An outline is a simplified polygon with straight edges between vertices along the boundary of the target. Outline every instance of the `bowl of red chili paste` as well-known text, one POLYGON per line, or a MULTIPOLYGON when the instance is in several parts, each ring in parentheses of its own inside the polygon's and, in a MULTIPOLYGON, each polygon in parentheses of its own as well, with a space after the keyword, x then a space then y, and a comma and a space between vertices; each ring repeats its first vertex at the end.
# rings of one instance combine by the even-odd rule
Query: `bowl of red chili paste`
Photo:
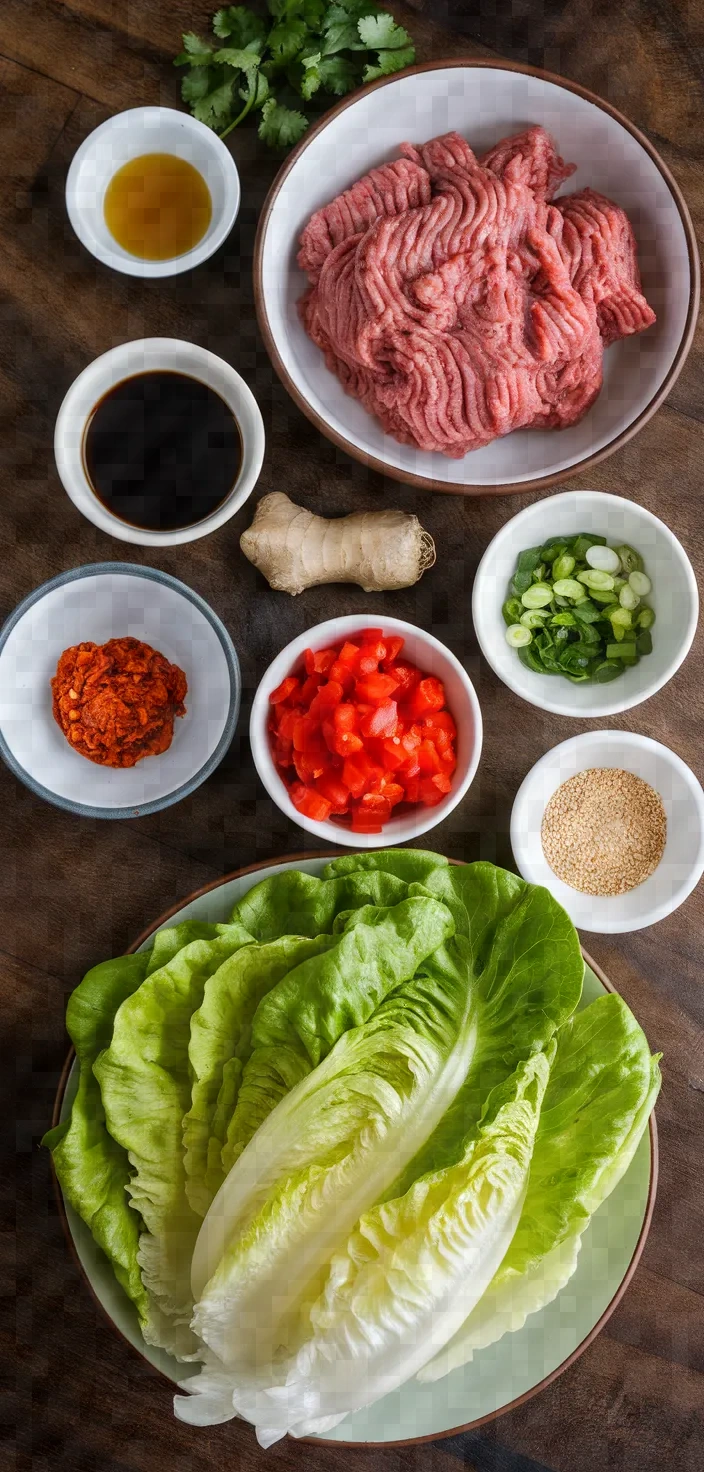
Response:
POLYGON ((257 690, 250 720, 250 742, 259 777, 277 806, 300 827, 332 842, 358 847, 379 847, 410 841, 442 822, 464 797, 476 773, 482 746, 482 718, 474 686, 460 662, 440 641, 414 625, 395 619, 352 615, 321 623, 286 646, 271 664, 257 690))

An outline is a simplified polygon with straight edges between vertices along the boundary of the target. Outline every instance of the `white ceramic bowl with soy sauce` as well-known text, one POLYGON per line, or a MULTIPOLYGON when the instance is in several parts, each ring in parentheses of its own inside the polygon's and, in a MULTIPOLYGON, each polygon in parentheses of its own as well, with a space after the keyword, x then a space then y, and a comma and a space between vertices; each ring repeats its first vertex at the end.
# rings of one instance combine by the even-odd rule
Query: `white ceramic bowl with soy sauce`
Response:
MULTIPOLYGON (((66 208, 74 231, 85 248, 100 262, 122 273, 143 278, 165 278, 195 268, 213 255, 230 233, 238 213, 241 193, 238 172, 232 155, 216 133, 186 113, 169 108, 152 106, 127 110, 106 120, 83 141, 72 161, 66 181, 66 208), (179 161, 195 170, 209 195, 210 206, 188 249, 179 248, 165 258, 149 259, 124 246, 111 230, 106 217, 106 195, 116 175, 135 160, 159 157, 179 161)), ((138 209, 138 194, 132 196, 138 209)))
POLYGON ((56 464, 64 488, 81 513, 100 529, 123 542, 153 547, 182 545, 214 532, 232 517, 251 494, 261 470, 266 442, 262 417, 253 393, 232 366, 200 346, 174 339, 149 338, 120 345, 91 362, 69 388, 57 416, 54 440, 56 464), (212 435, 204 430, 204 412, 214 415, 212 435), (104 424, 101 415, 111 409, 110 421, 104 424), (156 416, 150 428, 148 412, 156 416))

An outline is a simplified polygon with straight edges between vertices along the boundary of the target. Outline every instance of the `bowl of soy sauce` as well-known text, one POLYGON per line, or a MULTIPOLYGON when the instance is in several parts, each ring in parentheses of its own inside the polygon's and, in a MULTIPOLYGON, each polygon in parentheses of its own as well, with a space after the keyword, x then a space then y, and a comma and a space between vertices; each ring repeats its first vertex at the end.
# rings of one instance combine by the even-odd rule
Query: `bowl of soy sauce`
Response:
POLYGON ((78 509, 99 527, 120 540, 150 546, 184 544, 221 527, 247 499, 258 479, 264 455, 264 428, 257 402, 237 372, 221 358, 195 345, 173 339, 146 339, 121 345, 93 361, 73 383, 60 408, 55 427, 55 457, 62 484, 78 509))

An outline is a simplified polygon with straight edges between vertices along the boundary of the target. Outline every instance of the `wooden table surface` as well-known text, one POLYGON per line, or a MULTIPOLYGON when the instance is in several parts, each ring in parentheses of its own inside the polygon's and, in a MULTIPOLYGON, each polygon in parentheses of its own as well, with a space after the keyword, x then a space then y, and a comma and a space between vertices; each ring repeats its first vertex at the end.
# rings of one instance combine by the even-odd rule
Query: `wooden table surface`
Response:
MULTIPOLYGON (((458 812, 430 835, 430 845, 452 856, 511 864, 507 827, 513 796, 530 766, 545 750, 587 724, 543 715, 509 693, 479 658, 470 615, 470 589, 477 561, 494 532, 529 498, 468 499, 416 493, 368 472, 322 439, 288 399, 270 367, 257 331, 252 300, 251 253, 258 210, 275 168, 251 132, 235 132, 231 142, 244 185, 242 213, 226 246, 193 276, 146 284, 107 271, 82 250, 67 223, 62 192, 69 160, 89 131, 114 112, 145 103, 177 104, 177 77, 170 65, 183 28, 205 29, 212 5, 199 0, 4 0, 0 9, 0 228, 2 440, 0 514, 0 619, 44 579, 81 563, 118 558, 153 564, 183 579, 207 599, 227 624, 240 654, 245 698, 238 736, 217 774, 178 807, 137 821, 91 822, 46 806, 0 767, 2 1078, 18 1083, 3 1112, 17 1119, 16 1173, 2 1171, 3 1223, 0 1247, 10 1309, 2 1327, 2 1361, 16 1365, 16 1402, 3 1412, 7 1467, 36 1472, 198 1472, 263 1468, 400 1472, 451 1472, 459 1463, 478 1472, 703 1472, 704 1447, 704 885, 667 921, 631 936, 584 936, 584 942, 635 1011, 663 1060, 664 1085, 657 1109, 662 1171, 652 1230, 636 1278, 604 1332, 565 1376, 521 1408, 472 1434, 404 1450, 334 1452, 284 1441, 265 1455, 242 1422, 201 1431, 173 1422, 169 1389, 103 1322, 66 1250, 52 1194, 48 1155, 39 1149, 65 1051, 64 1000, 88 966, 123 949, 145 925, 180 897, 231 869, 305 847, 305 839, 269 802, 254 774, 246 737, 248 704, 259 677, 280 646, 334 609, 398 615, 430 628, 462 658, 476 683, 485 719, 485 747, 478 777, 458 812), (215 536, 160 554, 114 542, 81 517, 61 489, 51 452, 55 414, 69 383, 95 356, 123 341, 153 334, 191 339, 230 360, 254 388, 266 422, 267 454, 255 496, 282 487, 315 511, 335 514, 383 503, 416 511, 437 540, 438 564, 414 590, 377 597, 346 587, 316 589, 294 600, 271 592, 238 551, 255 500, 215 536)), ((559 71, 605 95, 648 133, 679 180, 699 230, 704 224, 704 113, 701 90, 702 0, 577 0, 492 7, 418 0, 404 15, 419 42, 419 58, 500 53, 559 71), (478 10, 505 12, 509 19, 475 18, 478 10)), ((704 347, 701 334, 666 405, 626 447, 589 474, 587 484, 635 499, 663 517, 704 571, 704 519, 700 487, 704 454, 704 347)), ((629 727, 671 745, 701 776, 704 664, 701 634, 683 668, 661 694, 608 726, 629 727)))

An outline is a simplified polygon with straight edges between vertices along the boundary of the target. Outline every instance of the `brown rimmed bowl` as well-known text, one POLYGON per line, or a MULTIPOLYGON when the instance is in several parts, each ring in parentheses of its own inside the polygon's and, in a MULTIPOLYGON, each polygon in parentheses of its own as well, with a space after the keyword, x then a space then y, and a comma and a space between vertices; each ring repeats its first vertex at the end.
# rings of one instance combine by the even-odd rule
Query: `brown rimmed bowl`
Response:
POLYGON ((379 81, 343 99, 306 132, 277 175, 260 216, 254 259, 255 300, 260 328, 273 365, 296 404, 328 439, 372 469, 423 489, 479 496, 545 489, 591 467, 625 444, 655 413, 680 373, 692 342, 699 304, 699 257, 691 219, 679 186, 649 140, 613 106, 569 80, 516 63, 468 59, 426 63, 379 81), (605 354, 603 391, 585 417, 570 429, 517 431, 459 460, 397 444, 357 400, 348 397, 301 326, 296 305, 308 282, 296 264, 297 242, 310 215, 374 166, 395 157, 401 141, 421 142, 455 128, 478 153, 532 124, 542 124, 552 133, 563 156, 579 166, 566 191, 591 186, 626 209, 636 234, 644 290, 659 319, 648 331, 613 345, 605 354))
MULTIPOLYGON (((342 1423, 338 1434, 314 1440, 332 1446, 392 1446, 409 1445, 456 1435, 492 1420, 537 1394, 573 1364, 605 1325, 627 1289, 642 1254, 652 1218, 658 1177, 658 1150, 655 1117, 651 1116, 649 1127, 625 1176, 594 1218, 585 1235, 577 1272, 565 1291, 526 1326, 475 1357, 473 1363, 432 1385, 413 1383, 342 1423), (513 1391, 497 1396, 497 1372, 501 1374, 501 1344, 514 1382, 513 1391), (580 1314, 577 1303, 580 1296, 587 1308, 580 1314)), ((95 1300, 111 1325, 173 1387, 184 1375, 184 1367, 164 1353, 144 1344, 133 1309, 87 1229, 66 1204, 55 1181, 58 1206, 68 1244, 95 1300)), ((201 888, 168 910, 138 936, 129 951, 142 949, 160 927, 191 917, 210 921, 223 920, 239 897, 260 880, 282 868, 299 867, 315 874, 338 853, 296 854, 247 867, 201 888)), ((58 1123, 73 1097, 74 1051, 69 1052, 57 1091, 52 1124, 58 1123)), ((585 952, 585 1001, 615 989, 601 970, 585 952)))

